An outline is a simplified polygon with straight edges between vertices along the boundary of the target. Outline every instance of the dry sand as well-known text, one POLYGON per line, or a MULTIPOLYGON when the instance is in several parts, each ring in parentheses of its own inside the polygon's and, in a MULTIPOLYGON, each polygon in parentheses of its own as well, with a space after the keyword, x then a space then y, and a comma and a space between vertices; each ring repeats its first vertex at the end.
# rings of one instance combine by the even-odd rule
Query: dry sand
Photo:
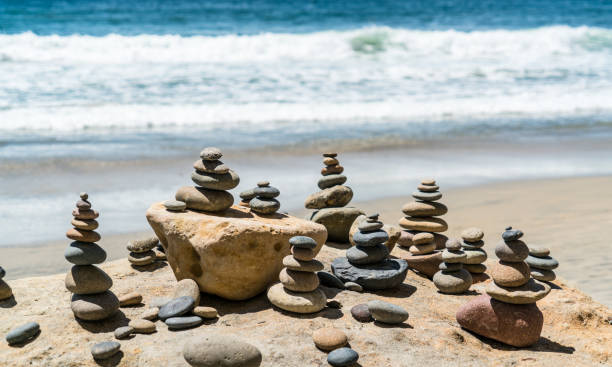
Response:
MULTIPOLYGON (((525 234, 524 238, 527 243, 548 246, 551 250, 551 255, 560 261, 560 267, 555 271, 569 283, 608 306, 612 308, 612 254, 610 250, 612 239, 612 177, 587 177, 581 178, 556 179, 509 182, 444 190, 444 182, 439 182, 444 195, 442 200, 449 208, 449 213, 444 217, 449 224, 448 236, 457 236, 465 227, 476 226, 485 230, 485 248, 491 256, 504 228, 509 225, 522 229, 525 234)), ((0 248, 1 265, 6 269, 8 280, 29 276, 55 274, 67 271, 71 265, 63 258, 63 251, 67 244, 68 240, 35 247, 0 248)), ((400 209, 405 202, 412 200, 409 196, 417 183, 406 188, 407 196, 353 203, 369 213, 379 212, 383 221, 394 225, 402 215, 400 209)), ((110 261, 128 256, 124 246, 129 239, 152 235, 152 231, 148 232, 109 236, 104 236, 104 228, 100 228, 103 239, 99 242, 108 252, 110 261)), ((303 217, 306 212, 302 210, 291 213, 303 217)))

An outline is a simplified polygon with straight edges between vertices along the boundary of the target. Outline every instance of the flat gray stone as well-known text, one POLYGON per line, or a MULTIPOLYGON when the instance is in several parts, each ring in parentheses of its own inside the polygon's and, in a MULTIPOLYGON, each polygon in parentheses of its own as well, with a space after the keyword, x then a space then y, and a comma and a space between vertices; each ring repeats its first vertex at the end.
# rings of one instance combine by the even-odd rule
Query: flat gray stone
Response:
POLYGON ((339 174, 330 174, 332 175, 323 176, 318 182, 318 187, 322 190, 335 186, 344 184, 347 180, 347 177, 343 175, 339 174))
POLYGON ((107 252, 98 245, 94 243, 90 243, 75 241, 70 244, 66 249, 64 255, 67 261, 76 265, 90 265, 103 263, 107 257, 107 252))
POLYGON ((386 231, 382 230, 379 230, 371 232, 365 233, 358 231, 353 236, 353 240, 356 244, 364 247, 369 246, 375 246, 383 243, 389 240, 389 236, 386 231))
POLYGON ((397 259, 386 259, 377 264, 363 265, 356 266, 350 263, 346 257, 341 257, 333 260, 331 267, 334 274, 343 282, 354 282, 360 285, 366 290, 377 290, 393 288, 399 286, 404 280, 407 274, 408 266, 405 260, 397 259))
POLYGON ((359 356, 357 352, 347 347, 336 349, 332 351, 328 354, 327 361, 329 364, 335 367, 342 367, 351 366, 355 364, 359 358, 359 356))
POLYGON ((171 211, 180 212, 185 210, 186 208, 186 203, 181 201, 175 200, 168 200, 163 203, 163 204, 167 210, 171 211))
POLYGON ((164 322, 168 327, 169 329, 174 330, 184 329, 196 326, 201 324, 203 320, 201 317, 193 315, 195 316, 183 316, 167 318, 164 322))
POLYGON ((317 244, 315 240, 309 237, 305 236, 294 236, 289 239, 289 244, 294 247, 303 248, 313 249, 317 247, 317 244))
POLYGON ((91 353, 94 359, 102 360, 107 359, 119 352, 121 345, 119 342, 113 341, 107 341, 101 342, 96 344, 91 347, 91 353))
POLYGON ((12 345, 22 343, 35 336, 40 330, 40 325, 36 322, 28 322, 9 331, 5 338, 9 345, 12 345))
POLYGON ((168 318, 180 316, 192 310, 195 306, 195 300, 190 296, 183 296, 174 299, 170 301, 161 307, 158 314, 159 319, 164 320, 168 319, 168 318))
POLYGON ((128 337, 134 332, 134 328, 130 326, 122 326, 124 327, 119 327, 114 331, 114 335, 116 339, 124 339, 128 337))
POLYGON ((232 170, 230 170, 226 173, 222 174, 210 173, 199 171, 193 172, 191 176, 193 182, 202 187, 206 189, 221 191, 224 190, 230 190, 234 188, 239 184, 240 180, 239 176, 232 170))
POLYGON ((277 212, 280 207, 280 202, 275 199, 271 199, 256 197, 249 202, 249 205, 252 211, 254 211, 260 214, 271 214, 277 212))
POLYGON ((346 251, 346 257, 351 264, 358 265, 374 264, 379 262, 387 258, 389 254, 388 247, 382 244, 379 244, 373 247, 363 247, 358 245, 350 248, 346 251))
POLYGON ((321 285, 326 286, 331 288, 344 289, 344 282, 343 282, 337 277, 333 274, 324 271, 320 271, 316 273, 318 277, 321 285))
POLYGON ((539 269, 552 270, 558 267, 559 264, 557 260, 549 256, 541 257, 537 257, 529 255, 525 260, 530 267, 539 269))
POLYGON ((396 324, 401 323, 407 320, 409 316, 408 312, 401 307, 390 303, 378 300, 374 300, 367 303, 368 309, 372 316, 374 320, 385 323, 392 324, 396 324))

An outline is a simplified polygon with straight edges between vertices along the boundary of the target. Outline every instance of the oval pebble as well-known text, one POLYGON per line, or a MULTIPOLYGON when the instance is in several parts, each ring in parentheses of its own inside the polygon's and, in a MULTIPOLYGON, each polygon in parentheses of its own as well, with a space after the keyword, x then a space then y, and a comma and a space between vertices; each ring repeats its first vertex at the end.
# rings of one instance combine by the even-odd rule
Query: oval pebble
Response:
POLYGON ((186 203, 181 201, 175 200, 168 200, 163 203, 163 204, 168 211, 173 211, 177 212, 184 211, 186 208, 186 203))
POLYGON ((533 268, 552 270, 558 267, 559 264, 557 260, 549 256, 541 257, 537 257, 529 255, 525 261, 527 264, 533 268))
POLYGON ((159 309, 158 307, 152 307, 147 309, 141 314, 140 318, 146 320, 154 320, 158 317, 159 309))
POLYGON ((130 326, 121 326, 123 327, 119 327, 114 331, 114 335, 116 339, 124 339, 128 337, 134 332, 134 328, 130 326))
POLYGON ((76 265, 90 265, 103 263, 107 257, 107 252, 98 245, 94 243, 90 243, 74 241, 66 249, 64 255, 67 261, 76 265))
POLYGON ((373 320, 367 304, 359 304, 351 308, 351 314, 357 321, 364 322, 369 322, 373 320))
POLYGON ((315 240, 309 237, 305 236, 294 236, 289 239, 289 244, 292 246, 299 248, 304 248, 313 249, 317 247, 317 244, 315 240))
POLYGON ((130 321, 128 325, 134 329, 133 333, 142 333, 147 334, 152 333, 156 331, 156 324, 149 320, 140 319, 136 319, 131 321, 130 321))
POLYGON ((316 273, 318 277, 321 285, 332 288, 344 289, 344 282, 343 282, 337 277, 333 274, 324 271, 320 271, 316 273))
POLYGON ((254 346, 232 336, 215 333, 210 333, 188 339, 183 348, 183 357, 189 365, 196 367, 259 367, 262 361, 262 356, 260 351, 254 346))
POLYGON ((363 291, 363 287, 360 285, 354 282, 346 282, 344 285, 345 289, 358 292, 362 292, 363 291))
POLYGON ((319 329, 312 333, 312 337, 315 344, 319 349, 326 351, 331 351, 342 347, 346 345, 348 341, 347 335, 342 331, 336 328, 329 327, 319 329))
POLYGON ((169 318, 164 321, 168 328, 172 330, 176 330, 189 328, 198 325, 202 323, 202 318, 194 315, 195 316, 185 316, 173 317, 169 318))
POLYGON ((9 345, 12 345, 22 343, 33 337, 40 331, 40 325, 36 322, 29 322, 13 329, 7 334, 5 338, 9 345))
POLYGON ((176 285, 174 294, 172 298, 178 298, 184 296, 191 296, 194 300, 194 304, 197 305, 199 304, 201 295, 199 287, 196 281, 190 278, 186 278, 179 281, 176 285))
POLYGON ((353 236, 353 240, 355 244, 365 247, 370 247, 378 245, 383 243, 389 240, 389 235, 383 230, 379 230, 365 233, 361 232, 356 232, 353 236))
POLYGON ((394 324, 401 323, 408 319, 409 315, 407 311, 401 307, 390 303, 378 300, 375 300, 368 302, 368 309, 372 316, 374 320, 381 322, 390 324, 394 324))
POLYGON ((142 301, 142 295, 139 295, 141 294, 134 292, 132 292, 118 297, 120 305, 120 307, 127 306, 137 305, 141 303, 142 301))
POLYGON ((550 250, 548 248, 540 246, 529 246, 529 254, 536 257, 544 257, 549 255, 550 254, 550 250))
POLYGON ((158 316, 161 320, 164 320, 171 317, 175 317, 180 316, 190 311, 194 308, 195 304, 195 300, 190 296, 183 296, 174 299, 170 301, 161 307, 159 311, 158 316))
POLYGON ((113 341, 107 341, 101 342, 96 344, 91 347, 91 353, 94 359, 102 360, 107 359, 119 352, 121 345, 119 342, 113 341))
POLYGON ((200 317, 208 319, 213 319, 217 317, 218 313, 216 309, 212 307, 200 306, 196 306, 192 311, 193 314, 200 317))
POLYGON ((359 356, 357 352, 347 347, 336 349, 329 353, 327 360, 329 364, 335 367, 341 367, 350 366, 355 363, 356 363, 359 358, 359 356))

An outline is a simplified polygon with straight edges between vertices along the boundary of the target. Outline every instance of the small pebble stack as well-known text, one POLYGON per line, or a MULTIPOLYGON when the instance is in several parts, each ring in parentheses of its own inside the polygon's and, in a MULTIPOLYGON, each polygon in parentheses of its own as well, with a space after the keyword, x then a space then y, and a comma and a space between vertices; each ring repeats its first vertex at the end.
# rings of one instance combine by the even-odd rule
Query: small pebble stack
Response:
POLYGON ((542 281, 552 281, 556 279, 556 275, 553 270, 557 268, 559 264, 558 261, 550 256, 550 251, 548 248, 537 246, 529 246, 529 255, 526 260, 526 262, 530 267, 530 273, 532 278, 542 281))
POLYGON ((438 288, 440 292, 447 294, 458 294, 463 293, 469 289, 472 284, 472 276, 467 270, 463 269, 463 264, 466 260, 467 256, 465 252, 461 250, 461 242, 456 239, 449 239, 446 244, 446 248, 442 254, 442 258, 443 262, 439 265, 439 270, 433 277, 434 285, 438 288))
POLYGON ((115 314, 119 307, 119 302, 116 296, 109 290, 113 284, 112 279, 102 270, 94 265, 106 261, 106 252, 94 242, 100 240, 100 235, 94 231, 98 226, 96 219, 100 214, 96 211, 92 210, 87 193, 80 193, 80 199, 72 213, 74 218, 71 223, 75 227, 66 233, 68 238, 75 241, 70 244, 65 252, 65 258, 74 265, 68 273, 65 279, 65 286, 73 294, 71 308, 76 317, 83 320, 92 321, 105 319, 115 314))
POLYGON ((463 250, 467 256, 463 264, 463 268, 470 272, 472 274, 481 274, 486 271, 486 267, 483 263, 487 260, 487 253, 481 248, 485 245, 483 239, 484 235, 483 230, 473 227, 465 230, 461 233, 462 241, 461 245, 463 250))
POLYGON ((294 236, 288 241, 291 246, 292 255, 286 256, 283 260, 283 268, 280 273, 279 278, 281 283, 271 286, 266 294, 271 303, 281 309, 292 312, 305 314, 318 312, 325 307, 327 299, 325 294, 319 287, 320 282, 316 272, 322 270, 324 267, 322 263, 315 259, 314 249, 317 247, 317 243, 312 238, 304 236, 294 236))
POLYGON ((224 211, 233 205, 234 200, 233 196, 227 191, 232 189, 239 185, 240 179, 238 175, 226 165, 221 162, 222 153, 218 148, 212 147, 207 147, 200 154, 201 160, 196 161, 193 166, 195 170, 192 174, 192 181, 198 186, 184 186, 179 189, 175 196, 175 200, 186 203, 186 208, 194 210, 213 212, 219 212, 224 211))
POLYGON ((11 288, 3 279, 6 274, 5 270, 0 266, 0 301, 12 297, 13 293, 11 288))
POLYGON ((157 256, 153 249, 158 245, 159 241, 157 237, 150 237, 144 239, 134 240, 130 240, 127 245, 127 250, 130 251, 128 258, 128 260, 132 265, 137 267, 150 265, 155 261, 157 256))
POLYGON ((250 201, 254 198, 256 197, 255 190, 254 188, 243 191, 239 195, 241 199, 239 205, 245 207, 249 207, 250 205, 250 201))
POLYGON ((253 190, 255 197, 250 200, 249 203, 251 210, 259 214, 264 214, 264 215, 276 213, 280 207, 280 202, 274 198, 279 197, 280 191, 276 188, 269 185, 271 184, 267 181, 262 181, 257 183, 257 187, 253 190))

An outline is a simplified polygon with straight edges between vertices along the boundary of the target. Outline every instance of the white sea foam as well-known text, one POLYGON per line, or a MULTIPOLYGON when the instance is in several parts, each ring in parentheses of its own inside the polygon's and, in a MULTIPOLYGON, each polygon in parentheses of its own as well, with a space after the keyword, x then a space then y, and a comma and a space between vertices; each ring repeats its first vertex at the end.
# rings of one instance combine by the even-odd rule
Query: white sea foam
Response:
POLYGON ((273 34, 181 37, 176 35, 39 36, 32 33, 0 36, 0 131, 29 130, 67 130, 101 128, 138 128, 195 125, 224 126, 247 123, 259 129, 273 128, 278 123, 304 122, 346 124, 387 121, 426 122, 449 118, 459 123, 473 117, 496 119, 507 115, 551 118, 586 115, 612 116, 612 30, 601 28, 553 26, 527 30, 447 31, 430 31, 375 27, 346 31, 329 31, 301 34, 273 34))

